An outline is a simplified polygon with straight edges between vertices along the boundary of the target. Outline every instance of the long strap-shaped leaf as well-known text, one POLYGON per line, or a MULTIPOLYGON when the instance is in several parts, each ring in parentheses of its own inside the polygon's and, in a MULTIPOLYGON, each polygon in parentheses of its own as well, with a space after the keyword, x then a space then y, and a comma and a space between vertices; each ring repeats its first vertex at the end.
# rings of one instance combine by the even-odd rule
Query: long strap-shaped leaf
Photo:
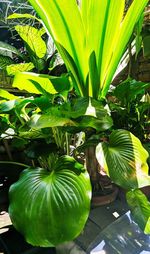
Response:
MULTIPOLYGON (((56 44, 58 43, 63 46, 72 58, 78 68, 78 72, 81 80, 85 81, 87 74, 87 68, 88 64, 85 58, 85 32, 83 25, 82 20, 79 9, 75 0, 68 1, 68 0, 30 0, 30 2, 36 10, 42 19, 53 38, 56 44)), ((80 88, 81 96, 83 88, 80 88)), ((66 63, 66 59, 64 56, 64 60, 66 63)), ((68 61, 67 64, 68 66, 68 61)))
MULTIPOLYGON (((106 69, 103 70, 101 77, 101 83, 102 89, 101 96, 104 98, 109 88, 110 84, 111 81, 115 72, 121 57, 128 42, 130 38, 133 31, 133 29, 136 23, 140 17, 144 8, 148 2, 148 0, 134 0, 129 9, 125 17, 120 25, 120 29, 116 32, 118 32, 118 36, 116 38, 115 46, 112 52, 111 53, 111 60, 108 66, 105 66, 106 69)), ((102 60, 105 61, 105 59, 102 60)))
MULTIPOLYGON (((89 93, 90 97, 91 96, 95 95, 95 89, 96 87, 96 92, 98 97, 98 92, 102 86, 101 81, 101 80, 103 76, 103 71, 106 67, 105 66, 109 63, 112 56, 112 51, 116 39, 115 38, 118 32, 119 27, 122 19, 124 7, 124 0, 120 1, 121 0, 109 0, 101 1, 93 0, 89 0, 89 7, 87 13, 88 17, 87 34, 87 49, 89 57, 91 53, 93 51, 94 51, 96 56, 99 79, 98 84, 94 84, 92 79, 89 80, 89 86, 91 86, 89 93)), ((90 69, 89 67, 89 71, 90 73, 90 69)))
POLYGON ((149 0, 134 0, 131 5, 124 19, 124 10, 125 0, 82 0, 80 6, 78 6, 76 0, 29 0, 42 19, 53 38, 65 62, 72 73, 77 84, 76 89, 81 96, 90 96, 96 98, 105 97, 116 69, 127 44, 131 36, 134 27, 149 0), (96 71, 96 80, 94 76, 94 68, 96 71))

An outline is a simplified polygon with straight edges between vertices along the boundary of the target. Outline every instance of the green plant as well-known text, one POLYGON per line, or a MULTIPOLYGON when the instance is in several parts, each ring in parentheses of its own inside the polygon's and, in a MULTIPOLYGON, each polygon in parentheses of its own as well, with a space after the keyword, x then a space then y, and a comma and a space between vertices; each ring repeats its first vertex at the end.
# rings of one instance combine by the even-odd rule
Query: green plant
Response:
POLYGON ((52 36, 57 47, 70 71, 71 71, 76 83, 75 87, 80 96, 90 96, 96 98, 105 97, 118 64, 132 33, 134 27, 148 1, 133 1, 124 18, 124 9, 125 1, 121 1, 119 5, 117 1, 89 1, 83 0, 79 8, 75 0, 69 2, 65 1, 61 3, 57 1, 51 3, 49 8, 49 2, 36 1, 32 0, 30 2, 38 13, 42 19, 49 32, 52 36), (70 10, 74 10, 72 18, 70 15, 70 10), (75 24, 72 20, 76 20, 75 24))
POLYGON ((0 68, 6 70, 7 75, 14 76, 16 72, 21 72, 34 70, 35 72, 42 73, 49 73, 55 67, 56 63, 57 53, 52 44, 52 41, 48 38, 46 34, 46 30, 44 29, 39 21, 39 19, 29 14, 13 14, 8 17, 8 19, 36 19, 38 23, 38 26, 34 27, 30 25, 16 25, 14 28, 18 35, 18 37, 22 39, 22 44, 25 43, 19 49, 5 42, 0 41, 0 68))
MULTIPOLYGON (((107 93, 111 81, 120 59, 125 49, 134 27, 148 1, 134 0, 131 5, 125 17, 124 16, 124 7, 125 1, 119 2, 115 0, 108 1, 86 0, 82 0, 80 8, 77 4, 75 0, 69 1, 65 0, 45 1, 39 1, 30 0, 31 4, 35 7, 53 38, 56 45, 67 67, 72 80, 75 95, 73 99, 70 96, 72 91, 68 93, 69 89, 64 89, 65 83, 62 83, 61 89, 56 83, 49 83, 50 77, 43 75, 35 75, 32 73, 17 73, 14 80, 14 86, 25 88, 27 90, 34 89, 38 94, 42 94, 41 98, 28 99, 24 99, 19 108, 23 113, 20 118, 24 118, 25 122, 23 127, 27 127, 26 135, 32 134, 32 130, 51 130, 57 146, 60 148, 60 144, 59 140, 61 131, 64 132, 67 138, 68 133, 78 133, 82 131, 85 135, 84 143, 81 148, 87 148, 93 145, 96 149, 95 153, 101 170, 105 171, 112 179, 116 183, 128 191, 128 201, 136 189, 150 184, 150 178, 148 175, 148 167, 146 162, 148 155, 138 138, 126 130, 116 130, 111 133, 110 137, 102 142, 99 141, 108 131, 107 136, 112 129, 112 120, 104 106, 105 102, 102 100, 107 93), (34 110, 29 110, 31 104, 35 105, 34 110), (69 15, 72 9, 72 16, 69 15)), ((12 186, 10 190, 10 195, 12 202, 10 202, 10 214, 15 227, 26 235, 28 241, 36 245, 44 245, 46 240, 39 234, 38 243, 34 238, 27 229, 29 221, 28 207, 22 213, 21 217, 17 219, 16 214, 20 214, 20 196, 16 190, 20 190, 22 181, 25 187, 20 191, 30 206, 28 191, 33 191, 30 184, 36 183, 33 175, 30 180, 27 190, 24 180, 33 172, 30 169, 25 171, 19 181, 12 186)), ((31 220, 36 217, 39 206, 36 199, 32 202, 31 220)), ((147 225, 150 216, 149 211, 142 224, 138 221, 142 229, 148 234, 147 225)), ((64 236, 62 240, 68 240, 80 233, 81 228, 74 234, 70 232, 70 237, 64 236)), ((54 241, 46 244, 59 244, 60 240, 57 233, 54 241)), ((44 219, 40 217, 39 231, 42 226, 42 222, 45 223, 44 219)), ((144 215, 143 209, 139 209, 139 217, 144 215)), ((76 204, 73 209, 77 207, 80 199, 77 195, 76 204)), ((58 221, 54 220, 55 226, 61 229, 58 221)), ((11 104, 13 109, 17 109, 16 102, 11 104)), ((43 179, 38 182, 38 188, 43 183, 43 179)), ((139 196, 135 195, 138 205, 140 200, 139 196)), ((68 195, 67 206, 72 198, 68 195)), ((87 213, 87 208, 82 206, 82 211, 86 210, 87 213)), ((143 202, 146 208, 150 204, 143 202)), ((47 196, 47 190, 43 189, 46 196, 47 196)), ((46 227, 43 234, 47 235, 46 227)), ((69 148, 63 151, 69 153, 69 148)), ((96 168, 92 168, 95 175, 96 168)), ((39 190, 34 192, 35 197, 39 190)), ((69 162, 66 169, 70 168, 69 162)), ((54 209, 55 213, 60 210, 54 209)), ((70 223, 62 226, 67 227, 70 223)), ((75 181, 71 187, 74 188, 75 181)), ((133 209, 132 202, 129 203, 133 209)), ((51 195, 55 196, 52 190, 51 195)), ((8 101, 5 106, 9 106, 8 101)), ((72 221, 74 226, 74 217, 72 221)), ((76 149, 80 150, 81 146, 76 149)), ((68 145, 68 137, 66 142, 68 145)), ((55 170, 51 175, 55 174, 55 170)), ((41 208, 43 213, 44 208, 41 208)), ((61 164, 61 157, 59 161, 61 164)), ((79 179, 77 176, 77 183, 79 179)), ((61 195, 59 197, 61 201, 61 195)))
POLYGON ((114 126, 117 130, 117 128, 122 128, 130 131, 135 135, 144 143, 148 141, 148 137, 149 133, 148 134, 149 116, 149 104, 150 106, 149 96, 147 92, 149 87, 150 87, 150 83, 146 83, 134 80, 129 77, 129 78, 116 86, 111 93, 109 93, 108 99, 108 103, 110 108, 112 117, 114 122, 114 126))

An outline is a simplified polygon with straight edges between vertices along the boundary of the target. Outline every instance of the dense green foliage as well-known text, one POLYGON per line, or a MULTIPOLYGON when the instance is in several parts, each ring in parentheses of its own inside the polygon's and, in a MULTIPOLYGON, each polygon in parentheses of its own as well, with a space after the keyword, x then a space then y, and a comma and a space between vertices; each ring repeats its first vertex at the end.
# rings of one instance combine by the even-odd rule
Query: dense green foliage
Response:
MULTIPOLYGON (((38 30, 33 27, 16 27, 28 50, 31 62, 26 63, 30 68, 34 65, 38 74, 19 68, 15 74, 15 67, 10 65, 6 68, 10 74, 14 74, 13 87, 27 91, 27 96, 22 97, 12 95, 6 91, 0 90, 2 100, 0 106, 1 117, 4 124, 3 133, 10 127, 14 130, 14 137, 28 142, 28 154, 32 153, 31 145, 34 141, 39 144, 44 141, 49 150, 44 155, 41 151, 33 154, 39 159, 35 162, 42 167, 29 168, 24 171, 18 181, 10 189, 10 205, 9 212, 14 225, 26 238, 30 244, 44 246, 54 246, 62 242, 70 240, 77 236, 84 226, 90 210, 90 186, 88 174, 77 161, 82 158, 60 157, 65 154, 74 156, 79 151, 84 154, 82 162, 85 163, 86 157, 86 149, 94 144, 95 152, 101 171, 109 176, 113 182, 133 193, 138 193, 136 189, 150 184, 147 161, 148 154, 137 137, 132 134, 130 129, 123 125, 117 125, 113 116, 112 111, 124 108, 129 115, 131 103, 150 85, 132 81, 124 83, 116 88, 114 94, 116 101, 108 106, 106 95, 109 89, 111 81, 133 31, 134 26, 139 19, 148 1, 134 0, 124 17, 125 1, 109 0, 105 1, 91 0, 82 0, 80 7, 75 0, 44 0, 30 0, 30 2, 37 11, 47 30, 51 34, 68 70, 68 74, 54 77, 40 73, 44 70, 38 64, 42 58, 45 62, 46 52, 46 46, 42 36, 46 30, 42 28, 38 30), (126 84, 127 83, 130 93, 127 93, 126 84)), ((150 213, 146 215, 145 226, 150 213)), ((25 14, 21 18, 28 18, 29 16, 25 14)), ((139 194, 135 198, 140 202, 139 194)), ((97 168, 92 168, 98 175, 97 168)), ((36 144, 32 150, 36 151, 36 144)), ((141 208, 141 213, 146 212, 141 208)), ((137 222, 140 216, 136 216, 137 222)), ((16 18, 17 14, 11 18, 16 18)), ((147 228, 146 233, 150 233, 147 228)), ((128 196, 129 204, 131 204, 128 196)))

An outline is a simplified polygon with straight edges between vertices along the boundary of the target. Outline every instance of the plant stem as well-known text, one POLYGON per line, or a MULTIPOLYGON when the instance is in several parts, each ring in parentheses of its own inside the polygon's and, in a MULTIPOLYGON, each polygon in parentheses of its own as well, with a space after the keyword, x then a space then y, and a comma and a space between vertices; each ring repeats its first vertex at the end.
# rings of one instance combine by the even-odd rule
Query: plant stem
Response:
POLYGON ((69 142, 69 137, 67 132, 65 133, 66 139, 66 151, 67 155, 70 155, 70 151, 69 142))
POLYGON ((0 164, 11 164, 25 167, 29 168, 30 166, 22 163, 9 161, 0 161, 0 164))
POLYGON ((130 77, 132 74, 132 50, 131 43, 129 43, 128 47, 129 61, 128 75, 130 77))

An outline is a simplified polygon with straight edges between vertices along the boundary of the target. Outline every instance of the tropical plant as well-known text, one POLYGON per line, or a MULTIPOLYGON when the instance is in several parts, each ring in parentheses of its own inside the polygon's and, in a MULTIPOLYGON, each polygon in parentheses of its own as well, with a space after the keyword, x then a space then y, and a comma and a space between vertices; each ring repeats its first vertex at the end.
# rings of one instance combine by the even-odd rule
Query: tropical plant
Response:
MULTIPOLYGON (((96 157, 101 171, 105 171, 115 183, 126 189, 128 193, 127 198, 129 204, 133 209, 133 215, 137 206, 132 205, 131 199, 134 195, 138 205, 138 216, 136 216, 140 226, 146 233, 150 232, 147 226, 150 215, 147 201, 140 202, 141 199, 138 194, 137 189, 150 184, 150 178, 148 175, 148 166, 146 162, 148 154, 142 146, 140 140, 127 130, 115 130, 110 134, 109 138, 100 142, 104 132, 112 129, 112 120, 104 106, 105 102, 102 101, 105 97, 107 93, 112 79, 135 25, 148 1, 134 0, 124 17, 124 9, 125 1, 107 0, 108 1, 86 0, 82 0, 79 7, 75 0, 68 1, 66 0, 45 1, 39 0, 30 0, 30 2, 37 11, 48 31, 51 35, 68 69, 74 90, 75 97, 70 99, 69 89, 64 89, 65 82, 62 82, 61 88, 46 75, 36 75, 32 73, 17 73, 14 80, 14 86, 22 87, 30 92, 30 88, 35 90, 37 94, 43 94, 40 98, 31 100, 25 99, 20 108, 23 109, 26 123, 24 127, 28 126, 28 133, 34 130, 42 130, 51 128, 55 141, 59 145, 58 138, 62 130, 65 134, 72 133, 77 133, 81 132, 85 133, 84 144, 78 150, 89 147, 94 144, 96 157), (36 106, 34 110, 28 111, 28 105, 34 101, 36 106), (144 223, 139 220, 140 216, 144 216, 144 223), (148 211, 145 217, 145 209, 148 211)), ((81 173, 82 166, 72 158, 68 157, 59 157, 57 162, 51 167, 54 171, 46 173, 44 169, 28 169, 21 175, 20 180, 10 188, 10 216, 16 228, 25 235, 27 241, 33 244, 42 246, 55 245, 66 240, 70 240, 79 234, 87 218, 89 207, 89 201, 88 194, 90 190, 90 186, 85 169, 81 173), (48 225, 51 225, 52 229, 56 228, 54 237, 47 236, 50 229, 48 225), (36 229, 34 222, 36 218, 39 218, 39 227, 36 229), (67 224, 63 220, 63 214, 66 219, 68 214, 69 221, 67 224), (75 218, 82 223, 77 228, 75 218), (27 228, 31 220, 33 227, 27 228), (27 208, 20 212, 22 206, 27 208), (76 210, 79 214, 74 217, 76 210), (49 202, 51 205, 49 209, 49 202)), ((16 102, 12 104, 12 109, 16 107, 16 102)), ((96 170, 95 167, 93 170, 95 175, 96 170)), ((10 103, 6 102, 6 106, 10 103)))
POLYGON ((46 2, 30 0, 31 3, 42 19, 47 29, 53 38, 55 43, 65 62, 74 77, 76 90, 80 96, 90 96, 96 98, 100 98, 105 97, 119 62, 136 23, 140 17, 143 10, 148 1, 142 1, 136 0, 132 4, 124 17, 124 13, 125 1, 118 2, 114 0, 110 1, 89 1, 85 0, 81 1, 79 8, 75 0, 69 2, 67 1, 62 1, 46 2), (70 10, 74 10, 72 16, 70 16, 70 10), (72 20, 76 20, 75 24, 72 20))
POLYGON ((116 128, 122 128, 130 131, 140 139, 143 143, 147 141, 148 139, 149 131, 148 133, 149 117, 149 110, 150 102, 148 92, 148 88, 150 87, 150 83, 146 83, 139 81, 134 80, 129 77, 124 81, 119 84, 114 88, 112 92, 109 93, 108 100, 109 107, 111 111, 111 115, 113 119, 115 129, 116 128))
POLYGON ((0 69, 3 69, 7 71, 7 74, 13 76, 17 72, 29 71, 33 70, 39 73, 49 73, 56 65, 57 53, 53 45, 52 39, 48 38, 46 31, 39 22, 39 19, 29 14, 13 14, 8 17, 8 19, 33 19, 38 22, 38 26, 34 27, 30 25, 16 25, 14 28, 18 35, 17 39, 21 38, 22 40, 20 42, 21 46, 19 49, 5 42, 0 41, 0 69))

